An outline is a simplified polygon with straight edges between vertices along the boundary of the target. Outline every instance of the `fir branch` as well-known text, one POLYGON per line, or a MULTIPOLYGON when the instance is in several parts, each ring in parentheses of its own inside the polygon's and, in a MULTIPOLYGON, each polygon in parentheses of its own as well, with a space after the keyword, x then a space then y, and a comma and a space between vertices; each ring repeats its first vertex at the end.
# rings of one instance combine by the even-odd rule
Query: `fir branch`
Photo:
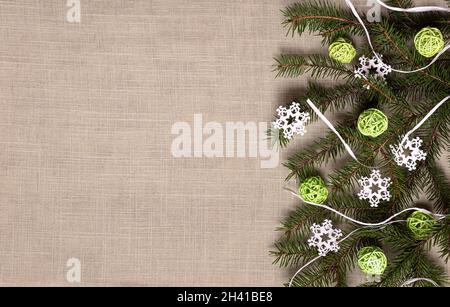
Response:
POLYGON ((270 254, 275 257, 273 264, 276 264, 282 267, 298 266, 300 263, 308 261, 315 257, 317 252, 306 244, 305 244, 304 240, 301 241, 293 239, 285 239, 280 241, 275 244, 276 251, 271 251, 270 254))
POLYGON ((373 77, 366 78, 358 78, 362 86, 370 88, 369 97, 374 99, 378 97, 379 103, 384 103, 392 106, 396 106, 400 109, 407 111, 411 108, 405 100, 400 97, 396 97, 396 96, 390 88, 384 81, 377 79, 373 77))
POLYGON ((433 239, 433 243, 439 247, 440 256, 441 256, 447 263, 450 257, 450 217, 448 216, 443 220, 441 220, 442 226, 436 233, 433 239))
POLYGON ((426 170, 427 180, 429 183, 426 190, 426 193, 429 200, 434 201, 434 208, 439 212, 445 214, 450 214, 450 184, 441 168, 437 166, 433 160, 430 160, 426 165, 426 170))
POLYGON ((387 212, 389 216, 403 209, 408 208, 413 201, 414 197, 418 197, 418 191, 411 191, 407 186, 407 176, 406 171, 400 169, 397 165, 383 149, 381 152, 386 162, 381 168, 383 172, 387 174, 391 179, 392 183, 390 186, 391 199, 387 205, 387 212))
POLYGON ((372 24, 371 29, 373 33, 373 43, 378 51, 383 54, 394 54, 399 55, 404 60, 411 63, 411 57, 408 51, 407 43, 401 32, 394 28, 393 24, 389 24, 387 20, 380 21, 382 22, 372 24))
POLYGON ((314 2, 296 3, 286 8, 283 12, 285 19, 283 24, 288 30, 288 35, 291 34, 292 36, 296 33, 301 36, 307 29, 309 33, 313 32, 317 32, 324 37, 325 41, 329 41, 335 36, 343 34, 359 35, 363 33, 362 28, 350 11, 338 8, 333 4, 327 2, 315 1, 314 2))
POLYGON ((306 73, 310 73, 312 78, 324 78, 328 77, 333 79, 337 79, 341 77, 348 77, 353 76, 353 72, 347 69, 344 65, 334 61, 330 58, 319 55, 314 55, 306 57, 300 55, 286 54, 275 58, 276 64, 274 69, 277 73, 276 77, 283 77, 294 78, 299 77, 306 73))
POLYGON ((290 140, 285 137, 283 131, 280 129, 276 129, 272 127, 268 129, 266 133, 268 139, 273 145, 274 146, 280 145, 281 148, 286 148, 290 142, 290 140))
POLYGON ((389 80, 389 83, 392 88, 396 89, 396 93, 403 98, 408 101, 414 101, 433 100, 438 101, 439 98, 444 97, 448 94, 449 88, 441 83, 439 82, 435 82, 435 80, 431 78, 425 78, 420 74, 409 74, 403 77, 399 76, 389 80))
MULTIPOLYGON (((325 87, 316 83, 309 82, 306 97, 312 100, 322 113, 340 111, 350 106, 354 107, 363 101, 367 96, 366 94, 367 90, 358 86, 354 80, 351 80, 345 84, 341 84, 334 87, 325 87)), ((318 116, 312 111, 311 118, 313 120, 317 120, 318 116)))
POLYGON ((366 244, 371 244, 372 241, 366 237, 367 232, 357 232, 355 235, 346 240, 341 242, 339 251, 336 253, 330 252, 327 256, 320 259, 315 263, 306 268, 294 278, 292 285, 296 287, 325 287, 338 285, 342 286, 346 286, 345 280, 347 272, 354 267, 357 251, 366 244))
MULTIPOLYGON (((372 165, 376 160, 383 174, 392 178, 390 190, 392 196, 390 202, 384 202, 375 210, 355 196, 357 178, 368 175, 368 170, 360 167, 354 160, 347 162, 329 176, 331 184, 330 194, 325 204, 353 218, 368 222, 380 221, 405 208, 410 208, 423 191, 433 204, 434 211, 448 214, 450 205, 449 182, 436 162, 445 149, 449 150, 450 140, 449 126, 450 120, 450 104, 443 105, 415 134, 423 139, 422 149, 427 153, 427 159, 418 163, 416 171, 409 172, 393 161, 389 145, 398 143, 399 139, 441 99, 450 93, 450 59, 445 55, 431 67, 416 74, 403 75, 392 73, 385 82, 371 77, 367 79, 354 79, 352 70, 324 56, 285 55, 278 58, 276 69, 278 76, 299 77, 308 72, 316 79, 328 78, 345 79, 345 83, 329 89, 311 82, 304 96, 296 100, 301 101, 306 97, 312 99, 322 112, 335 112, 350 106, 355 109, 346 122, 338 125, 337 129, 363 163, 372 165), (375 139, 362 136, 355 128, 357 114, 366 108, 380 106, 389 117, 389 128, 383 135, 375 139), (367 92, 362 86, 370 86, 367 92)), ((443 285, 447 278, 442 269, 427 258, 426 251, 433 244, 437 246, 442 257, 448 261, 450 252, 450 217, 439 221, 439 225, 427 241, 416 241, 404 225, 391 225, 382 229, 359 230, 350 240, 341 243, 341 249, 337 254, 331 253, 304 270, 294 281, 294 286, 346 286, 347 272, 353 268, 357 250, 353 244, 360 239, 366 244, 377 245, 381 243, 394 249, 397 256, 394 261, 389 261, 388 269, 377 286, 398 286, 408 279, 416 277, 428 277, 443 285)), ((446 14, 409 14, 390 12, 381 23, 368 24, 376 49, 383 53, 388 62, 398 69, 411 70, 427 65, 429 61, 410 47, 414 34, 424 26, 438 26, 446 38, 450 37, 450 23, 446 14)), ((306 30, 319 32, 329 43, 337 33, 341 36, 362 34, 361 29, 350 12, 338 9, 333 5, 320 2, 308 2, 290 6, 285 12, 285 24, 291 33, 301 34, 306 30)), ((277 262, 283 266, 297 266, 303 264, 315 255, 302 243, 309 234, 311 223, 319 223, 325 218, 335 218, 341 222, 347 222, 335 214, 315 207, 302 205, 287 218, 281 229, 284 233, 274 253, 277 262)), ((339 139, 331 132, 314 144, 290 157, 284 165, 291 170, 287 180, 295 176, 300 180, 312 173, 314 169, 344 156, 345 150, 339 139)), ((392 6, 407 7, 412 5, 411 0, 390 0, 392 6)), ((415 286, 430 286, 419 282, 415 286)), ((312 113, 312 120, 317 120, 316 116, 312 113)))
MULTIPOLYGON (((286 180, 288 180, 294 176, 299 174, 303 168, 308 167, 313 167, 320 164, 325 163, 330 159, 335 159, 345 151, 344 146, 334 133, 330 133, 324 138, 322 138, 309 148, 299 152, 288 158, 286 162, 283 165, 292 171, 288 176, 286 180)), ((337 127, 338 132, 350 129, 345 127, 337 127)))
MULTIPOLYGON (((330 276, 327 268, 322 265, 318 265, 315 263, 306 268, 298 275, 293 279, 292 284, 293 287, 328 287, 333 285, 334 276, 330 276)), ((321 259, 317 260, 320 261, 321 259)))
MULTIPOLYGON (((399 286, 404 282, 412 278, 418 277, 431 279, 443 286, 447 281, 447 277, 443 269, 432 262, 423 251, 422 245, 417 245, 407 249, 393 260, 388 267, 387 271, 383 276, 381 282, 376 285, 379 287, 387 287, 385 286, 395 287, 399 286)), ((428 283, 427 286, 431 286, 428 283)))
MULTIPOLYGON (((389 0, 391 1, 387 1, 387 4, 398 7, 403 8, 409 8, 413 7, 413 4, 411 0, 389 0)), ((410 22, 412 22, 413 21, 408 13, 404 12, 400 12, 390 11, 390 17, 391 15, 394 19, 397 16, 401 18, 402 20, 406 19, 410 22)))
POLYGON ((445 104, 429 119, 421 129, 422 131, 426 131, 425 135, 421 135, 424 141, 423 149, 427 154, 427 160, 431 160, 437 158, 450 142, 449 126, 450 124, 450 104, 445 104))
MULTIPOLYGON (((370 171, 366 168, 362 168, 360 164, 352 160, 342 167, 334 171, 334 173, 330 175, 331 189, 331 194, 333 195, 339 192, 343 193, 347 190, 354 190, 358 178, 364 176, 370 176, 370 171)), ((363 164, 368 165, 373 163, 373 157, 361 161, 363 164)))
POLYGON ((309 235, 310 231, 310 226, 314 223, 318 223, 329 216, 329 213, 325 210, 321 208, 316 207, 307 205, 299 205, 295 211, 291 212, 287 218, 277 230, 284 232, 285 237, 288 239, 292 237, 303 237, 309 235))
MULTIPOLYGON (((330 195, 327 201, 327 205, 352 218, 365 222, 376 222, 385 218, 384 212, 378 208, 370 207, 365 200, 360 200, 356 195, 356 191, 355 193, 349 192, 348 194, 344 193, 335 193, 330 195)), ((348 222, 336 214, 332 213, 333 218, 337 219, 343 222, 348 222)))

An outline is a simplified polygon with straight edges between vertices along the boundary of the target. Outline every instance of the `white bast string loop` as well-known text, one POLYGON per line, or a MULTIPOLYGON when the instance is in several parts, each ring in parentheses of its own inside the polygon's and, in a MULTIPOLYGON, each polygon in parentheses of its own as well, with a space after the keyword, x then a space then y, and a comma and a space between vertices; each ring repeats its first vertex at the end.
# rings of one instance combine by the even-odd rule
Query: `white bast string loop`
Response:
POLYGON ((401 287, 405 287, 419 281, 425 281, 430 283, 434 286, 436 287, 440 287, 438 283, 437 283, 431 279, 427 278, 415 278, 408 280, 401 285, 399 286, 401 287))
POLYGON ((409 8, 402 8, 390 6, 386 4, 380 0, 376 0, 380 5, 390 10, 398 12, 415 13, 431 12, 432 11, 450 12, 450 8, 441 7, 435 6, 424 6, 409 8))
POLYGON ((419 211, 434 216, 438 220, 444 219, 447 216, 439 214, 434 214, 427 210, 422 208, 418 208, 414 207, 405 209, 395 214, 383 221, 376 223, 368 223, 354 219, 326 205, 313 203, 305 200, 295 191, 287 187, 283 188, 288 191, 293 195, 300 199, 304 203, 325 209, 330 211, 353 223, 369 227, 374 227, 374 228, 383 226, 389 223, 395 218, 400 215, 406 212, 413 211, 419 211))

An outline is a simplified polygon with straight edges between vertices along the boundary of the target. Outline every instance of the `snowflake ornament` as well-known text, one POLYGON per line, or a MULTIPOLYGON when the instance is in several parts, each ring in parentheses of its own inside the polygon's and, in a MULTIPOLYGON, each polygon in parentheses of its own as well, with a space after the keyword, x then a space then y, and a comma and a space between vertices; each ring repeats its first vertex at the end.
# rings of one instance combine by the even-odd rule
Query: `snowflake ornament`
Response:
POLYGON ((427 154, 423 151, 420 148, 423 142, 419 137, 417 137, 411 140, 408 137, 404 142, 397 145, 391 145, 390 147, 393 154, 395 162, 400 166, 406 166, 409 171, 412 171, 416 169, 417 162, 420 161, 425 160, 427 154))
POLYGON ((279 117, 273 124, 274 128, 282 130, 285 138, 289 140, 296 134, 304 135, 306 132, 305 126, 307 122, 310 118, 310 114, 307 112, 301 112, 299 103, 293 102, 292 103, 289 108, 282 106, 278 107, 277 112, 279 117))
POLYGON ((342 231, 338 229, 333 228, 332 224, 330 220, 324 220, 323 225, 314 224, 310 227, 312 234, 311 238, 308 241, 308 245, 312 247, 317 247, 318 252, 320 256, 326 256, 330 250, 336 252, 340 249, 339 248, 337 240, 342 236, 342 231))
POLYGON ((358 195, 360 199, 368 199, 372 207, 378 207, 379 201, 384 200, 389 201, 391 197, 390 193, 387 188, 391 185, 391 180, 389 177, 385 178, 382 178, 379 170, 373 170, 370 177, 361 177, 358 181, 362 188, 358 195))
MULTIPOLYGON (((392 72, 392 67, 378 60, 378 58, 374 56, 371 60, 365 56, 359 58, 360 63, 360 67, 355 70, 355 78, 363 78, 367 79, 370 75, 374 75, 377 79, 385 80, 385 76, 392 72)), ((365 88, 370 89, 370 86, 366 85, 365 88)), ((381 58, 382 58, 382 55, 377 55, 381 58)))

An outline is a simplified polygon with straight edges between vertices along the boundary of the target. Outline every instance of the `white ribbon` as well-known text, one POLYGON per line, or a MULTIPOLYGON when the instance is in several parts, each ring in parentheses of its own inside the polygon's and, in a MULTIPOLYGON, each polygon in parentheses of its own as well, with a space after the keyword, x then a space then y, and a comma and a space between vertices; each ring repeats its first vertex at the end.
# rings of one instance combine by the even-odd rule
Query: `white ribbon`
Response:
MULTIPOLYGON (((439 11, 450 12, 450 8, 436 7, 430 6, 418 7, 406 9, 388 6, 381 1, 377 0, 378 3, 388 9, 400 12, 406 12, 415 13, 435 11, 439 11)), ((351 0, 345 0, 346 3, 363 28, 367 38, 370 47, 374 55, 380 63, 384 63, 373 47, 369 32, 360 16, 357 11, 351 0)), ((427 65, 421 68, 411 71, 407 71, 399 70, 392 68, 392 72, 393 71, 406 74, 418 72, 426 69, 435 63, 441 55, 450 49, 450 44, 449 44, 435 56, 431 62, 427 65)))

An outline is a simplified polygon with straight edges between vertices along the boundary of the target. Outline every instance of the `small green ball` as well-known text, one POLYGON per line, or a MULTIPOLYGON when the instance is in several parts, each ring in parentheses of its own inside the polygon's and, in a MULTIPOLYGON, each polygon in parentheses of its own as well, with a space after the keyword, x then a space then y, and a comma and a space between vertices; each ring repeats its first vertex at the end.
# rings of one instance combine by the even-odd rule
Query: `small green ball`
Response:
POLYGON ((388 126, 388 119, 386 115, 379 110, 374 108, 369 108, 371 109, 366 110, 360 114, 357 125, 358 129, 363 135, 368 136, 375 138, 382 134, 387 130, 388 126))
POLYGON ((387 267, 387 259, 383 251, 378 247, 371 246, 369 247, 365 247, 359 250, 357 255, 358 261, 358 266, 364 273, 372 275, 382 275, 387 267))
POLYGON ((350 63, 356 55, 356 50, 352 44, 350 40, 343 38, 339 38, 331 44, 328 49, 330 58, 331 58, 341 63, 350 63))
POLYGON ((425 27, 418 32, 414 38, 414 42, 416 50, 423 56, 428 58, 432 57, 438 53, 444 48, 445 42, 442 34, 440 30, 436 28, 430 27, 425 27))
POLYGON ((407 219, 407 227, 413 234, 416 239, 421 240, 426 239, 431 233, 433 229, 437 224, 437 222, 432 215, 420 211, 416 211, 410 215, 407 219))
POLYGON ((320 177, 316 176, 314 177, 310 177, 301 183, 299 190, 299 195, 305 200, 317 204, 321 204, 327 199, 328 195, 328 190, 324 181, 320 177))

